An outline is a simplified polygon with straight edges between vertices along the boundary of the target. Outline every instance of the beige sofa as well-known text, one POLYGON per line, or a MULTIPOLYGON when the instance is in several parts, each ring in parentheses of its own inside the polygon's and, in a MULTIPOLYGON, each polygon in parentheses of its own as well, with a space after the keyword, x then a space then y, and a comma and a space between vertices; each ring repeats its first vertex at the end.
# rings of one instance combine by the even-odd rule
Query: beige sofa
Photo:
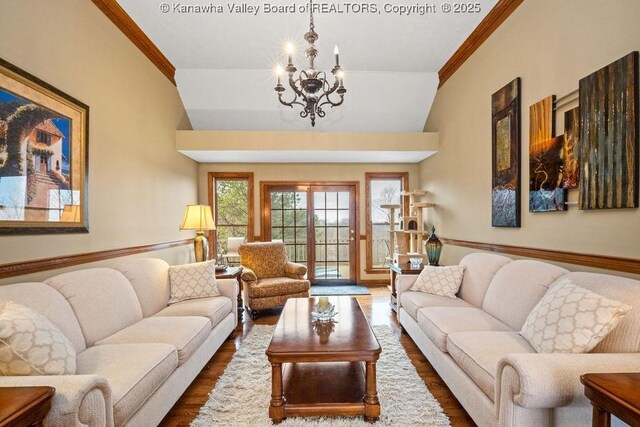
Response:
POLYGON ((12 300, 35 310, 44 315, 64 332, 77 351, 77 375, 50 376, 0 377, 0 386, 50 385, 56 388, 52 408, 44 423, 50 426, 136 426, 157 425, 237 325, 237 303, 238 285, 235 279, 217 281, 221 296, 184 301, 168 306, 170 292, 167 262, 157 259, 131 259, 119 263, 113 268, 97 268, 80 270, 55 276, 42 283, 20 283, 0 287, 0 299, 12 300))
POLYGON ((463 258, 460 263, 467 268, 456 300, 410 290, 417 276, 399 276, 396 283, 398 295, 398 315, 401 325, 412 338, 478 426, 582 426, 591 424, 591 407, 583 392, 579 377, 586 372, 621 372, 640 371, 640 281, 608 275, 568 271, 555 265, 531 260, 515 260, 494 254, 474 253, 463 258), (567 276, 578 285, 610 298, 628 303, 633 308, 613 331, 588 354, 539 354, 518 334, 527 316, 553 283, 567 276))

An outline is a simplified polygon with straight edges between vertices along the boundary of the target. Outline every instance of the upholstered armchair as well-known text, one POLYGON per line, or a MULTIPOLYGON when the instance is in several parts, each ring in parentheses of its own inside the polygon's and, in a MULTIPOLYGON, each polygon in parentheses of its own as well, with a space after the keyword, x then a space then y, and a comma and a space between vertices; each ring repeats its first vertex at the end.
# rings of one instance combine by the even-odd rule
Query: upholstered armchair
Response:
POLYGON ((283 306, 288 298, 297 297, 309 297, 310 282, 304 279, 307 270, 305 266, 288 261, 285 245, 281 242, 263 242, 261 243, 248 243, 240 246, 239 253, 243 271, 241 278, 243 286, 243 297, 245 305, 252 319, 257 318, 259 311, 265 309, 283 306))

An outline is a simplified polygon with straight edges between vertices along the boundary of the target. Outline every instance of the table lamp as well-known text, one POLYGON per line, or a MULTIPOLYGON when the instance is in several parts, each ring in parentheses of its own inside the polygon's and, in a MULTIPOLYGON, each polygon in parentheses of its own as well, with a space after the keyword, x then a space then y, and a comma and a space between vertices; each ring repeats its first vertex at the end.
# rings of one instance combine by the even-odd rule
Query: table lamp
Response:
POLYGON ((209 247, 207 238, 204 235, 204 230, 214 230, 215 226, 212 215, 211 207, 204 205, 187 205, 183 220, 180 226, 180 230, 195 230, 197 234, 196 238, 194 240, 194 249, 196 262, 208 261, 209 257, 209 247))

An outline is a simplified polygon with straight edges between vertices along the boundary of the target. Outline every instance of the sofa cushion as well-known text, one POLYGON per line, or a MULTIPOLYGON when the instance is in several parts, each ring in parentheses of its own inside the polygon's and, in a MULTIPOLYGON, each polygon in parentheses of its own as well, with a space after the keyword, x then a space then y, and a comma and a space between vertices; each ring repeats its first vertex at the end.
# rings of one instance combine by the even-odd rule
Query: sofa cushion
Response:
POLYGON ((200 346, 211 333, 211 324, 208 318, 191 316, 177 317, 155 317, 147 318, 122 330, 111 336, 96 342, 96 345, 159 343, 169 344, 176 348, 178 355, 178 362, 181 366, 200 346))
POLYGON ((82 352, 86 347, 85 340, 79 323, 69 303, 61 293, 44 283, 19 283, 4 286, 0 286, 0 299, 5 300, 10 300, 30 308, 41 314, 58 327, 74 346, 76 353, 82 352))
POLYGON ((176 348, 167 344, 118 344, 97 346, 89 348, 77 356, 77 375, 96 374, 106 378, 111 390, 115 425, 123 425, 169 376, 176 368, 178 364, 178 358, 176 348))
POLYGON ((291 279, 284 277, 279 277, 277 278, 259 279, 256 284, 252 284, 249 288, 248 292, 250 297, 255 298, 278 296, 304 292, 309 290, 310 282, 306 280, 291 279))
POLYGON ((464 266, 445 266, 439 267, 431 266, 427 266, 421 271, 414 284, 410 290, 423 292, 455 299, 461 284, 465 268, 464 266))
POLYGON ((573 272, 561 277, 570 279, 577 285, 606 297, 626 303, 633 307, 621 321, 591 352, 598 353, 604 352, 611 353, 633 353, 640 352, 640 281, 628 278, 610 275, 581 272, 573 272))
POLYGON ((259 279, 285 277, 285 265, 288 259, 284 243, 280 242, 254 242, 246 244, 240 246, 239 251, 241 259, 241 264, 252 270, 256 274, 259 279))
POLYGON ((477 307, 482 307, 487 290, 493 278, 499 269, 505 265, 513 261, 512 259, 501 255, 485 253, 471 253, 462 258, 459 265, 467 267, 458 294, 459 297, 477 307))
POLYGON ((222 296, 218 297, 212 297, 188 300, 173 304, 163 309, 154 316, 158 317, 162 316, 166 317, 185 316, 201 316, 209 319, 213 328, 233 310, 233 302, 229 298, 222 296))
POLYGON ((422 329, 441 351, 446 352, 447 338, 448 334, 456 332, 475 331, 512 331, 512 329, 506 325, 480 309, 475 307, 425 307, 418 310, 417 315, 417 319, 419 324, 422 329))
POLYGON ((114 268, 122 273, 129 281, 132 285, 137 295, 142 311, 144 317, 148 317, 153 315, 167 306, 170 294, 169 275, 169 264, 163 260, 155 258, 129 258, 115 264, 114 268))
POLYGON ((486 293, 482 309, 509 326, 514 330, 520 330, 527 316, 557 278, 567 273, 566 269, 544 262, 529 260, 517 260, 504 265, 495 275, 486 293))
POLYGON ((564 278, 552 286, 534 308, 525 321, 520 334, 540 353, 583 353, 592 350, 622 319, 632 307, 616 300, 610 299, 588 290, 575 285, 570 279, 564 278))
POLYGON ((0 375, 10 376, 39 375, 74 375, 76 368, 76 352, 71 342, 60 330, 44 316, 30 308, 12 301, 0 300, 0 375))
POLYGON ((87 346, 91 346, 97 341, 107 337, 124 328, 137 322, 142 319, 142 311, 136 294, 130 282, 118 271, 108 268, 93 268, 61 274, 48 279, 45 282, 60 292, 67 300, 71 306, 78 320, 86 342, 87 346))
POLYGON ((169 301, 169 304, 191 299, 218 296, 220 295, 217 285, 215 273, 215 260, 199 262, 189 264, 170 266, 169 273, 171 293, 169 301))
POLYGON ((472 305, 461 299, 455 299, 414 291, 406 291, 401 294, 400 300, 401 306, 405 308, 412 317, 417 320, 417 313, 420 308, 425 307, 469 307, 472 305))
POLYGON ((449 334, 447 338, 447 348, 450 355, 458 365, 490 399, 494 401, 495 379, 497 366, 500 359, 508 353, 535 353, 535 351, 524 338, 517 332, 479 331, 473 332, 458 332, 449 334))

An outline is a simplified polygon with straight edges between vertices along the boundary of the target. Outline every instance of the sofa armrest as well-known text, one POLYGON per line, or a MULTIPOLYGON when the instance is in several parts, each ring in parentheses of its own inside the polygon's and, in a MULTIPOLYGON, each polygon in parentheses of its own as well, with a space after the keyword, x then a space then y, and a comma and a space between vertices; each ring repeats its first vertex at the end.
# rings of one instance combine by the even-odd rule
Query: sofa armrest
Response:
POLYGON ((300 279, 298 280, 304 279, 304 276, 307 272, 307 267, 301 264, 296 263, 289 261, 285 264, 285 273, 287 277, 294 279, 300 279))
POLYGON ((401 306, 400 299, 401 294, 411 289, 416 280, 419 275, 397 275, 396 280, 396 292, 398 303, 398 308, 401 306))
POLYGON ((580 376, 587 373, 627 372, 640 370, 640 353, 623 353, 543 354, 521 353, 523 354, 509 354, 500 360, 497 366, 495 400, 502 406, 510 401, 524 408, 552 408, 571 405, 589 405, 588 401, 584 395, 584 388, 580 381, 580 376))
POLYGON ((0 376, 0 387, 21 386, 50 386, 55 388, 55 392, 50 410, 45 419, 44 426, 65 426, 80 425, 106 427, 114 426, 112 397, 110 388, 106 379, 98 375, 66 375, 56 376, 51 376, 0 376))
POLYGON ((254 271, 248 268, 243 266, 243 271, 241 276, 241 280, 246 283, 248 283, 257 282, 258 278, 254 271))
POLYGON ((218 289, 221 295, 229 298, 232 302, 232 312, 235 316, 235 323, 237 326, 238 316, 238 301, 239 285, 237 279, 233 278, 229 279, 218 279, 216 280, 218 287, 218 289))

